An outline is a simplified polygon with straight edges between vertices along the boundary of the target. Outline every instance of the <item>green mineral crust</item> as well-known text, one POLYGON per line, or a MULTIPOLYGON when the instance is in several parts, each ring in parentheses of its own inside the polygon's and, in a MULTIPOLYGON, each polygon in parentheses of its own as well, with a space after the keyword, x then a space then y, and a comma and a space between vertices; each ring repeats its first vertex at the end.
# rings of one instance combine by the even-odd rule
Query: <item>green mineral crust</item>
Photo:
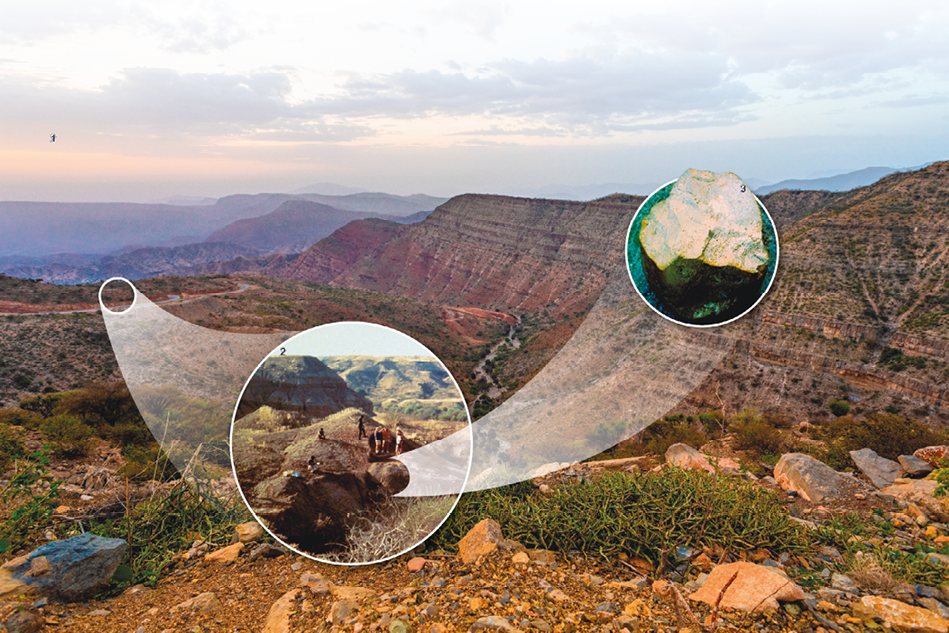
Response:
POLYGON ((679 178, 666 199, 655 204, 642 224, 639 238, 645 275, 660 304, 661 311, 681 321, 697 324, 718 323, 736 317, 752 306, 760 298, 762 282, 770 257, 762 236, 763 226, 762 213, 752 192, 737 175, 689 169, 679 178))

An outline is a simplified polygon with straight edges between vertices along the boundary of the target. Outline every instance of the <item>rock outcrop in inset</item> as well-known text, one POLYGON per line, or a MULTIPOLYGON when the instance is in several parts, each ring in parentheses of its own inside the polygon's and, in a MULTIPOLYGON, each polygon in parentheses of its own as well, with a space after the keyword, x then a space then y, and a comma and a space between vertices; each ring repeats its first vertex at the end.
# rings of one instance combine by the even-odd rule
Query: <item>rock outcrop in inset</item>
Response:
POLYGON ((298 411, 317 417, 324 417, 350 407, 357 408, 371 415, 374 408, 370 400, 349 388, 344 380, 317 358, 312 356, 287 355, 268 357, 248 383, 240 402, 237 417, 242 417, 265 405, 276 409, 298 411))
POLYGON ((734 318, 751 308, 760 298, 767 286, 776 256, 776 242, 772 239, 773 230, 752 191, 733 173, 715 174, 711 172, 688 169, 665 194, 657 192, 653 199, 665 198, 643 208, 633 225, 629 248, 639 251, 630 260, 632 278, 648 302, 660 312, 678 321, 690 324, 721 323, 734 318), (639 278, 639 268, 646 279, 639 278))

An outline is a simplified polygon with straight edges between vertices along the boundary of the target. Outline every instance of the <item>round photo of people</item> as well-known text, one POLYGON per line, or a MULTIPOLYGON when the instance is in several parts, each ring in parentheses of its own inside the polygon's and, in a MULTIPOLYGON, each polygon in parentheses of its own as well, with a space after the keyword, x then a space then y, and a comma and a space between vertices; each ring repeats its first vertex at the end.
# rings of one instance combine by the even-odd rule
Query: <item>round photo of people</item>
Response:
POLYGON ((421 543, 445 521, 456 504, 470 469, 471 433, 467 408, 459 387, 440 360, 416 340, 391 328, 363 322, 343 322, 320 326, 294 336, 265 358, 245 385, 235 411, 231 431, 231 457, 241 496, 258 521, 279 541, 299 553, 326 563, 369 564, 397 556, 421 543), (462 479, 450 487, 458 493, 421 496, 398 496, 408 485, 411 474, 400 457, 424 448, 436 456, 440 441, 451 436, 452 463, 464 465, 451 475, 462 479))
POLYGON ((689 169, 676 180, 658 189, 643 202, 630 224, 627 236, 626 261, 633 285, 648 305, 665 318, 686 326, 705 327, 721 325, 745 315, 764 297, 775 277, 778 259, 778 240, 773 221, 765 208, 744 182, 732 172, 718 173, 689 169))

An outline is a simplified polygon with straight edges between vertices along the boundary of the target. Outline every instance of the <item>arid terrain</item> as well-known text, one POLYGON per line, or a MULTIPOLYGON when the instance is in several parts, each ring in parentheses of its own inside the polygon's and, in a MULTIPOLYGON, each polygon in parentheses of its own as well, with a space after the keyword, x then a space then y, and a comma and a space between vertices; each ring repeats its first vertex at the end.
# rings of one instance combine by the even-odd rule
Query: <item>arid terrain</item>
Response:
MULTIPOLYGON (((780 264, 772 290, 757 308, 726 330, 686 333, 697 346, 722 345, 722 358, 689 395, 645 430, 587 464, 577 464, 515 486, 464 495, 448 521, 416 553, 365 568, 329 566, 292 556, 261 533, 230 545, 235 526, 251 518, 237 506, 187 501, 234 494, 236 484, 219 463, 159 478, 159 447, 134 433, 142 425, 129 398, 100 387, 121 379, 99 314, 69 312, 97 308, 97 284, 64 286, 0 277, 0 417, 7 483, 4 560, 15 570, 36 547, 92 531, 132 543, 122 563, 131 575, 80 601, 35 597, 4 598, 3 622, 21 611, 46 630, 153 631, 228 630, 279 631, 596 631, 743 630, 768 631, 949 630, 949 513, 937 492, 949 479, 938 459, 924 468, 911 458, 918 448, 948 444, 949 404, 949 163, 940 162, 847 192, 779 191, 761 197, 780 233, 780 264), (735 586, 750 591, 729 607, 720 577, 741 561, 779 577, 773 597, 750 592, 775 580, 767 575, 735 586), (481 519, 495 518, 502 534, 479 557, 469 558, 458 543, 481 519), (171 540, 149 531, 156 517, 188 517, 171 540), (45 457, 28 456, 53 443, 57 448, 45 457), (106 402, 126 403, 107 416, 106 402), (115 598, 131 583, 146 586, 115 598)), ((527 384, 578 330, 621 260, 626 227, 641 198, 619 194, 587 203, 476 195, 454 197, 416 224, 357 219, 293 257, 281 254, 214 262, 204 276, 143 278, 136 285, 172 314, 203 327, 239 333, 294 331, 343 319, 383 323, 413 336, 444 360, 478 418, 527 384)), ((367 478, 334 485, 367 494, 397 473, 373 474, 357 431, 360 417, 405 426, 410 441, 430 442, 410 411, 424 395, 376 403, 369 391, 386 386, 366 379, 351 390, 372 402, 371 413, 355 402, 315 417, 261 403, 243 416, 233 444, 268 439, 252 451, 260 460, 237 468, 257 486, 277 476, 303 496, 315 480, 365 468, 367 478), (327 465, 325 473, 310 473, 305 466, 311 454, 327 465)), ((191 415, 214 396, 196 389, 176 396, 191 415)), ((326 360, 339 376, 361 369, 326 360)), ((30 563, 30 579, 43 576, 42 563, 30 563)))

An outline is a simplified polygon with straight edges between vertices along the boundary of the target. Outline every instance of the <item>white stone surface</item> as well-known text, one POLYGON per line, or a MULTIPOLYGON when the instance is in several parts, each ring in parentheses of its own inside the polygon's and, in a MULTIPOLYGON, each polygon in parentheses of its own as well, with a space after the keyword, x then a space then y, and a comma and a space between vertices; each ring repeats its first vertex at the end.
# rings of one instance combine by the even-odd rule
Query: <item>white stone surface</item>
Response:
POLYGON ((737 175, 729 172, 717 174, 710 171, 688 169, 673 186, 669 197, 654 206, 641 228, 640 239, 647 254, 660 269, 664 270, 678 257, 685 259, 699 259, 714 267, 733 266, 747 272, 756 272, 761 265, 768 262, 769 256, 762 239, 762 222, 760 210, 753 194, 737 175))

